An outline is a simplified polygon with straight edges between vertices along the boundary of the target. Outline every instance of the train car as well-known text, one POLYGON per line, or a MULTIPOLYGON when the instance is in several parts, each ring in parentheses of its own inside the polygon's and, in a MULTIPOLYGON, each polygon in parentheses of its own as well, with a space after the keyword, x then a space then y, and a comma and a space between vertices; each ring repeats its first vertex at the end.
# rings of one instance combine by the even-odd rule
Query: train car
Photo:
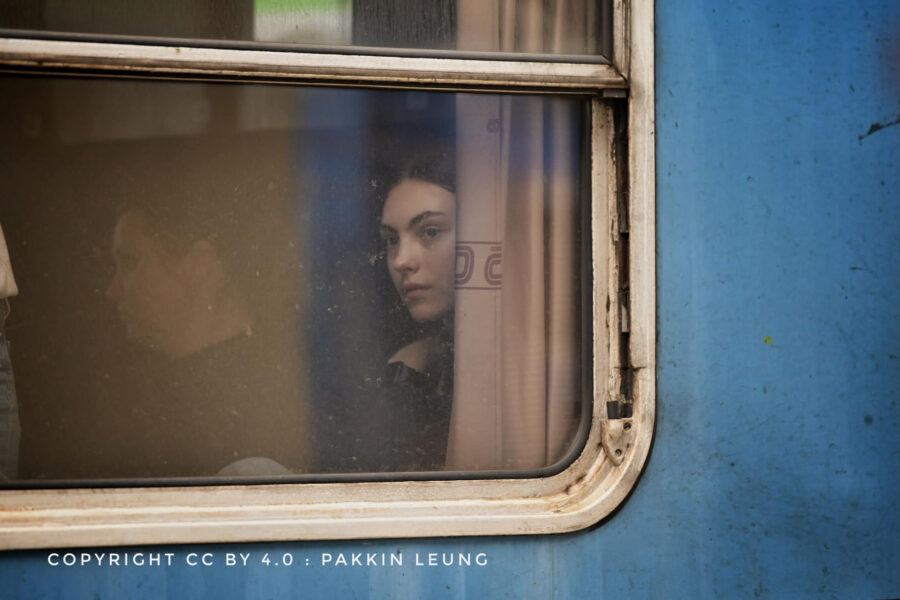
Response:
POLYGON ((38 0, 0 5, 0 225, 12 270, 0 269, 5 318, 0 366, 0 596, 13 598, 156 597, 900 598, 900 86, 900 4, 886 0, 847 2, 571 0, 212 0, 117 3, 38 0))

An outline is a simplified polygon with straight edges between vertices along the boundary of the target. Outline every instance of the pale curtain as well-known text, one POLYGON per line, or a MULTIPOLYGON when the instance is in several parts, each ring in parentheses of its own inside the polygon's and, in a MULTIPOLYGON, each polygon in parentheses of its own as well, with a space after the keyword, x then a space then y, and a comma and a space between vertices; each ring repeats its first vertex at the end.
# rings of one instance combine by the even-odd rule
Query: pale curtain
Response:
MULTIPOLYGON (((530 469, 549 465, 562 458, 572 440, 577 421, 581 368, 577 340, 580 321, 576 312, 580 271, 576 248, 577 224, 575 217, 578 188, 578 111, 572 101, 532 96, 460 95, 457 106, 458 238, 458 264, 455 346, 455 385, 447 468, 451 470, 530 469)), ((552 23, 573 22, 556 17, 573 10, 571 2, 462 2, 459 6, 459 37, 494 35, 496 47, 483 50, 538 52, 560 48, 564 40, 571 45, 571 32, 552 23)))

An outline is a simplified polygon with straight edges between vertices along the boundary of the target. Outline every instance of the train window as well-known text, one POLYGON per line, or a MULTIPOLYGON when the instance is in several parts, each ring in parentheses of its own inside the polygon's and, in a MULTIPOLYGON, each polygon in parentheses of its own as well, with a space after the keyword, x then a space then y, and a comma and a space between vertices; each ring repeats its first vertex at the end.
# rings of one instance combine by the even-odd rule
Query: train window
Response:
POLYGON ((133 1, 93 0, 76 4, 55 0, 7 2, 0 9, 0 27, 15 31, 124 36, 161 37, 213 41, 301 44, 312 49, 351 47, 353 52, 384 52, 383 48, 441 52, 450 51, 500 53, 513 57, 519 55, 578 56, 580 60, 600 59, 610 54, 612 0, 555 2, 520 1, 514 4, 497 0, 436 0, 426 3, 407 0, 167 0, 150 4, 133 1))
POLYGON ((0 218, 11 269, 0 263, 5 318, 0 359, 0 532, 3 547, 544 532, 582 528, 610 513, 632 487, 648 454, 653 425, 653 311, 652 7, 637 3, 629 15, 600 3, 585 16, 564 2, 549 16, 526 3, 479 6, 500 16, 473 18, 470 2, 434 3, 453 17, 440 45, 416 19, 388 26, 402 2, 322 2, 352 27, 327 43, 415 48, 381 55, 209 44, 203 38, 262 40, 262 15, 287 8, 300 15, 304 2, 233 3, 234 33, 208 33, 199 3, 176 20, 181 28, 135 29, 135 10, 104 4, 76 13, 54 2, 3 9, 0 26, 19 28, 0 40, 0 157, 0 218), (429 55, 432 49, 557 53, 557 62, 504 59, 502 55, 429 55), (563 45, 576 23, 593 33, 576 48, 563 45), (188 45, 128 34, 194 37, 188 45))
POLYGON ((4 86, 5 165, 3 226, 12 245, 21 294, 9 321, 23 428, 19 480, 126 479, 245 475, 541 469, 560 461, 575 444, 585 407, 582 389, 582 250, 588 234, 579 213, 587 170, 580 139, 588 111, 585 96, 540 96, 94 79, 7 77, 4 86), (17 124, 30 119, 41 126, 23 131, 17 124))

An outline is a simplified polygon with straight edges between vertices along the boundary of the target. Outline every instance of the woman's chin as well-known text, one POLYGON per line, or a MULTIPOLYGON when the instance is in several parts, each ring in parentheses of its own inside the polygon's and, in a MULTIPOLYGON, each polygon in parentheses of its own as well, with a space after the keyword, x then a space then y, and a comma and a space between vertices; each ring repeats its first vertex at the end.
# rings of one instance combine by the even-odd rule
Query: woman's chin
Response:
POLYGON ((414 321, 422 325, 439 321, 444 320, 446 316, 453 312, 442 307, 420 305, 408 307, 410 315, 414 321))

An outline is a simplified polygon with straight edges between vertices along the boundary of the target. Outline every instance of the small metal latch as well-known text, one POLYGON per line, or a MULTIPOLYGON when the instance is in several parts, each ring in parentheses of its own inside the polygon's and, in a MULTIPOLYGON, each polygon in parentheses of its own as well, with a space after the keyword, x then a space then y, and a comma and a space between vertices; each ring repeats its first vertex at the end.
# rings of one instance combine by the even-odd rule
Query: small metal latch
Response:
POLYGON ((601 422, 601 442, 605 452, 614 465, 621 464, 628 450, 633 446, 635 435, 632 417, 631 404, 622 401, 607 402, 607 419, 601 422))
POLYGON ((607 420, 602 422, 601 435, 602 446, 613 464, 618 465, 622 463, 626 453, 633 445, 634 437, 634 431, 633 424, 631 419, 619 419, 615 420, 607 420))

